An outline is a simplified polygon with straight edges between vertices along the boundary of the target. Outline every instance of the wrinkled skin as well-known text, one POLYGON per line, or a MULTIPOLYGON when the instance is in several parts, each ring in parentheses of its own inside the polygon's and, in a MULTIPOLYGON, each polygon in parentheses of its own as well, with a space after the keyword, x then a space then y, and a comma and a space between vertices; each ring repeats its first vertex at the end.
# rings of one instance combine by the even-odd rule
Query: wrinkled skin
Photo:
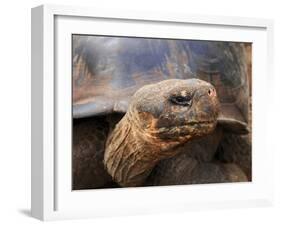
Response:
POLYGON ((193 140, 212 133, 216 127, 219 110, 219 102, 214 87, 210 84, 201 80, 195 79, 184 80, 172 79, 145 86, 136 92, 133 97, 128 111, 112 132, 107 140, 104 159, 104 163, 108 172, 117 183, 122 186, 139 186, 144 185, 147 178, 157 163, 162 160, 173 157, 183 150, 180 147, 193 140))

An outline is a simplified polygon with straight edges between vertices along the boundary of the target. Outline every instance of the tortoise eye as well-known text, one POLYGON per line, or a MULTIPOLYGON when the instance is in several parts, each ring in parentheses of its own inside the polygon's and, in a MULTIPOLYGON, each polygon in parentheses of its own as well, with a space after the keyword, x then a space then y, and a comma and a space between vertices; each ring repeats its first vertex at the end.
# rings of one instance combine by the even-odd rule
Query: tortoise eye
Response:
POLYGON ((170 99, 171 102, 178 105, 186 106, 190 106, 191 104, 192 99, 191 96, 172 96, 170 99))

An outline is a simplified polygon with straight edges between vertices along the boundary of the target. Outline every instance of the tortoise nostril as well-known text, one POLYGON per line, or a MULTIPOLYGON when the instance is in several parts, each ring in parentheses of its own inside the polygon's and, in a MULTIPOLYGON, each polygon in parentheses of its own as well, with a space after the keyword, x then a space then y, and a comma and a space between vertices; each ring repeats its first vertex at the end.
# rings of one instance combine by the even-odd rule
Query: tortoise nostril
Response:
POLYGON ((216 92, 214 88, 210 88, 208 91, 208 95, 211 96, 216 96, 216 92))

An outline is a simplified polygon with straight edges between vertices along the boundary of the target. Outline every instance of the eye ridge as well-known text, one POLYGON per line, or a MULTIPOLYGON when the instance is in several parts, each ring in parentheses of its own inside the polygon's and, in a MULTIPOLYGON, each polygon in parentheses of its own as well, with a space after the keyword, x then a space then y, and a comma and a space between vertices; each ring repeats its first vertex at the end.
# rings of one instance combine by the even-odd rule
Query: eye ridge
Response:
POLYGON ((190 96, 172 96, 170 99, 171 102, 178 105, 186 106, 190 106, 191 104, 192 97, 190 96))

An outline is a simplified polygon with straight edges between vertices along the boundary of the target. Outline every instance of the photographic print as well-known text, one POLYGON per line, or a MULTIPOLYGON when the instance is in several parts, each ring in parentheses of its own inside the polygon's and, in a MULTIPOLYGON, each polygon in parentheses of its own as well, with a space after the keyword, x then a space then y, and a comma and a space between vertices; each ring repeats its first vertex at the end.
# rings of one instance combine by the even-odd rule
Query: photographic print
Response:
POLYGON ((252 43, 239 42, 171 39, 87 35, 72 34, 72 178, 72 190, 132 187, 203 184, 216 183, 247 182, 252 180, 251 101, 251 83, 252 43))

